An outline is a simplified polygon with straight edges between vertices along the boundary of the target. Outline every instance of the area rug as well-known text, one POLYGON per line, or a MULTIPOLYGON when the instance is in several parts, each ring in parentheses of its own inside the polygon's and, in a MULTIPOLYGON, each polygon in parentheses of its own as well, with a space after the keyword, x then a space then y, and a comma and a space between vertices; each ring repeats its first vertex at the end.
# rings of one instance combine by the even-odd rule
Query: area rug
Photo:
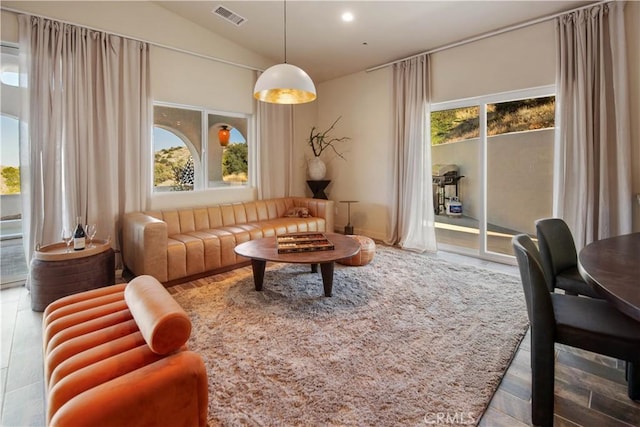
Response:
POLYGON ((379 245, 374 260, 365 267, 335 266, 333 297, 324 297, 320 273, 311 273, 309 265, 267 264, 263 292, 256 292, 249 268, 180 285, 173 290, 175 298, 190 315, 194 326, 188 347, 201 354, 206 364, 209 381, 209 425, 285 425, 336 425, 383 426, 439 424, 476 424, 488 404, 528 326, 524 297, 518 277, 443 261, 436 256, 423 255, 379 245))

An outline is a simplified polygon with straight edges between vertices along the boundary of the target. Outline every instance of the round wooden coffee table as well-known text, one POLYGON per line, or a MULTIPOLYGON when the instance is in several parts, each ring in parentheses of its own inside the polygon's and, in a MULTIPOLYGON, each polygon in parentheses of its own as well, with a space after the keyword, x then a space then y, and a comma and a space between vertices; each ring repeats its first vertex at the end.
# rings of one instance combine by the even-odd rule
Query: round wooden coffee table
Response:
POLYGON ((235 247, 235 252, 239 255, 251 259, 255 287, 256 291, 262 291, 264 276, 267 261, 287 263, 310 264, 312 272, 317 272, 317 265, 320 264, 325 297, 330 297, 332 293, 334 265, 335 261, 355 255, 360 249, 360 245, 351 238, 339 234, 329 233, 324 233, 326 237, 334 246, 333 250, 314 251, 294 253, 278 253, 276 237, 268 237, 245 242, 235 247))

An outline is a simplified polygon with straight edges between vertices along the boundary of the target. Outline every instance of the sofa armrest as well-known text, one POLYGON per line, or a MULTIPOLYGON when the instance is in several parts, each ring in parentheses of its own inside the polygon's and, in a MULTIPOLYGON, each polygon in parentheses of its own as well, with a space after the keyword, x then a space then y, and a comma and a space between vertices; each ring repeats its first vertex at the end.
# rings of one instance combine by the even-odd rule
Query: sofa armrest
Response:
POLYGON ((125 213, 123 225, 123 238, 122 255, 125 266, 137 276, 142 275, 151 275, 161 282, 168 282, 167 259, 168 235, 167 224, 163 221, 141 212, 125 213))
POLYGON ((294 206, 307 207, 312 216, 325 219, 325 232, 332 233, 334 232, 334 220, 335 208, 334 201, 325 199, 305 198, 293 198, 294 206))
MULTIPOLYGON (((182 425, 206 427, 208 410, 208 390, 206 369, 201 357, 196 353, 188 351, 181 351, 90 388, 65 402, 52 416, 49 426, 105 427, 128 426, 157 426, 164 425, 173 426, 182 425)), ((95 368, 99 373, 104 367, 98 363, 95 368)))

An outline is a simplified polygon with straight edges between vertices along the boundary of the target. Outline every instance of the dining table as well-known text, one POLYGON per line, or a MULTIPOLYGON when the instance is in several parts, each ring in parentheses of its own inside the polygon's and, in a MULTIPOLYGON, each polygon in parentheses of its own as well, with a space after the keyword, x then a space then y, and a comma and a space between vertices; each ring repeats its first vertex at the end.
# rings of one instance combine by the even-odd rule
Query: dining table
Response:
POLYGON ((636 320, 640 322, 640 232, 636 232, 595 241, 587 245, 579 252, 578 261, 578 269, 584 280, 588 283, 617 309, 636 320))

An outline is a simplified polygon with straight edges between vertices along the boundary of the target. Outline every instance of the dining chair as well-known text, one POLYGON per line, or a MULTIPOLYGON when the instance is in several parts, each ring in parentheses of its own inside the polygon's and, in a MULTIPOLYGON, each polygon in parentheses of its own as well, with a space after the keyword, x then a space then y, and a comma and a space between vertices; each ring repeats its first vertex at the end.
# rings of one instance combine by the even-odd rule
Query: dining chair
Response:
POLYGON ((535 222, 542 267, 545 276, 553 292, 557 288, 562 289, 568 295, 582 295, 600 299, 602 296, 583 280, 577 268, 577 253, 573 237, 570 230, 565 221, 559 218, 540 219, 535 222))
POLYGON ((539 259, 538 250, 528 235, 521 234, 513 237, 512 243, 517 260, 524 292, 531 331, 531 358, 532 380, 531 416, 533 425, 542 426, 552 426, 554 414, 555 342, 627 361, 628 396, 633 400, 640 400, 640 323, 623 314, 605 300, 589 298, 549 292, 547 284, 539 259))

